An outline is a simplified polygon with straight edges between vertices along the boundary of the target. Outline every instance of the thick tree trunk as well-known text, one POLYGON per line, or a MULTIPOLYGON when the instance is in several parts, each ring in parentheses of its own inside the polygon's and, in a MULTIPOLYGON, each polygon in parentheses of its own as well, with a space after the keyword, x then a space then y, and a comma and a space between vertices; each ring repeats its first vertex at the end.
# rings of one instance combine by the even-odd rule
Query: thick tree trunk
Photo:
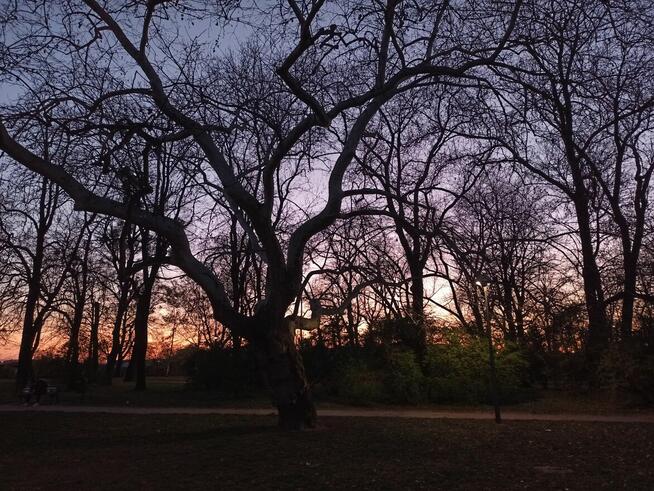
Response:
POLYGON ((32 278, 27 297, 23 319, 23 325, 16 378, 16 390, 20 391, 34 378, 34 374, 32 361, 33 357, 33 347, 36 336, 34 319, 38 297, 39 288, 38 279, 32 278))
POLYGON ((80 384, 82 379, 82 372, 80 368, 79 357, 80 352, 79 337, 84 315, 88 292, 89 257, 92 235, 89 234, 84 246, 81 267, 78 277, 71 273, 71 277, 75 286, 75 302, 67 355, 68 365, 68 385, 69 389, 80 388, 80 384))
POLYGON ((23 327, 21 341, 16 378, 16 390, 19 391, 23 389, 34 377, 32 361, 32 341, 34 337, 32 324, 25 322, 23 327))
MULTIPOLYGON (((148 340, 148 327, 152 294, 158 270, 160 264, 156 262, 149 268, 142 269, 143 279, 143 284, 141 293, 137 300, 134 329, 134 342, 130 366, 133 366, 136 379, 135 390, 146 390, 146 363, 148 340)), ((142 239, 141 243, 142 253, 142 257, 145 262, 151 258, 149 247, 150 245, 150 235, 146 229, 141 229, 142 239)), ((161 240, 157 240, 155 256, 160 257, 164 254, 165 248, 161 240)))
POLYGON ((588 214, 588 204, 584 196, 576 201, 575 205, 582 251, 583 270, 582 271, 587 312, 589 323, 586 347, 592 365, 598 360, 598 356, 609 346, 610 332, 606 317, 601 277, 594 253, 592 234, 590 226, 590 218, 588 214))
POLYGON ((293 335, 285 321, 277 320, 273 329, 268 331, 265 338, 256 340, 254 344, 259 366, 263 373, 273 399, 273 403, 278 409, 279 424, 280 428, 288 430, 297 430, 316 427, 316 413, 301 357, 295 346, 293 335))
POLYGON ((132 225, 126 220, 122 226, 118 242, 117 275, 119 286, 118 304, 112 334, 112 342, 111 349, 107 357, 107 361, 105 373, 105 382, 110 385, 114 376, 119 376, 121 367, 124 336, 121 340, 121 330, 125 331, 126 318, 126 314, 129 307, 130 279, 131 275, 129 270, 133 262, 133 254, 134 252, 133 243, 130 239, 130 235, 132 231, 132 225))

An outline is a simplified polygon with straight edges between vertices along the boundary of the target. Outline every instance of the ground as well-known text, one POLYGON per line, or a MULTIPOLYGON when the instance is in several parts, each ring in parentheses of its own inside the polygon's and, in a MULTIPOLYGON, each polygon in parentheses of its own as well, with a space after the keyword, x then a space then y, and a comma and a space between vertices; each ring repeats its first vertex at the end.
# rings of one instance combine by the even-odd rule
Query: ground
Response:
POLYGON ((486 421, 408 420, 361 418, 322 418, 318 430, 287 434, 276 429, 273 417, 257 416, 66 414, 40 413, 2 413, 0 421, 0 489, 129 489, 136 488, 307 489, 342 488, 399 489, 654 489, 654 424, 535 422, 510 422, 499 425, 486 421))
MULTIPOLYGON (((300 489, 351 488, 378 489, 654 489, 654 428, 652 411, 618 405, 618 399, 600 395, 577 395, 560 392, 545 392, 539 400, 507 408, 506 413, 568 419, 585 415, 647 421, 651 423, 544 421, 507 421, 499 426, 488 420, 404 419, 392 415, 403 408, 377 407, 350 410, 324 400, 319 406, 323 414, 341 412, 345 417, 321 417, 319 429, 298 433, 285 433, 277 430, 269 401, 263 394, 237 399, 205 391, 189 391, 182 378, 150 379, 148 392, 136 394, 130 385, 119 381, 112 387, 92 387, 82 400, 79 394, 63 392, 61 410, 80 411, 83 404, 89 411, 125 411, 121 413, 46 412, 48 406, 41 406, 38 411, 27 411, 16 402, 12 381, 0 381, 0 422, 0 489, 124 489, 141 488, 300 489), (240 407, 242 411, 265 407, 259 416, 202 414, 203 408, 240 407), (179 410, 180 406, 197 408, 197 414, 131 414, 127 411, 179 410), (351 417, 358 412, 385 411, 388 417, 351 417)), ((492 413, 484 406, 429 406, 404 410, 468 412, 467 417, 492 413)))

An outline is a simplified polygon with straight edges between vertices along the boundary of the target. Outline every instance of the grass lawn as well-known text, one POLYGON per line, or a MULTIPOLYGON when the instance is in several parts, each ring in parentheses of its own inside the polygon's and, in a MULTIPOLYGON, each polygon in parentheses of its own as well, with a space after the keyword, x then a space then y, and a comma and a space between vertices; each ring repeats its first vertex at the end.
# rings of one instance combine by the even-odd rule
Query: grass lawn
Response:
POLYGON ((323 489, 327 488, 406 489, 654 489, 654 425, 620 424, 515 422, 498 425, 488 422, 470 421, 322 418, 318 430, 287 434, 276 429, 274 418, 267 417, 183 416, 153 416, 37 413, 5 413, 0 418, 0 489, 131 489, 135 488, 250 489, 323 489))
MULTIPOLYGON (((184 377, 150 377, 147 382, 148 390, 141 392, 134 391, 134 382, 125 383, 121 378, 114 379, 112 386, 100 385, 90 385, 84 397, 77 393, 63 390, 60 394, 60 404, 73 405, 78 404, 112 406, 175 407, 191 406, 196 407, 207 407, 227 406, 231 407, 248 406, 270 406, 270 399, 265 393, 242 395, 238 397, 223 394, 213 391, 189 388, 184 377)), ((16 402, 17 398, 14 392, 14 380, 0 380, 0 404, 16 402)))
MULTIPOLYGON (((77 393, 64 391, 60 395, 60 403, 68 405, 121 406, 157 407, 271 407, 269 396, 265 392, 236 396, 223 394, 213 391, 189 388, 184 377, 150 377, 147 382, 148 390, 144 392, 133 391, 133 383, 126 383, 121 379, 114 379, 112 386, 91 385, 83 398, 77 393)), ((633 406, 628 403, 628 398, 620 397, 607 393, 595 393, 583 394, 566 391, 557 391, 552 390, 538 392, 538 398, 532 401, 506 406, 509 410, 540 414, 564 413, 573 414, 625 414, 652 413, 654 408, 633 406)), ((430 404, 414 407, 421 409, 473 411, 491 411, 490 407, 482 405, 438 405, 430 404)), ((0 404, 17 402, 13 380, 0 379, 0 404)), ((347 401, 317 400, 318 407, 337 407, 347 401)), ((393 408, 376 404, 368 407, 376 407, 393 408)))

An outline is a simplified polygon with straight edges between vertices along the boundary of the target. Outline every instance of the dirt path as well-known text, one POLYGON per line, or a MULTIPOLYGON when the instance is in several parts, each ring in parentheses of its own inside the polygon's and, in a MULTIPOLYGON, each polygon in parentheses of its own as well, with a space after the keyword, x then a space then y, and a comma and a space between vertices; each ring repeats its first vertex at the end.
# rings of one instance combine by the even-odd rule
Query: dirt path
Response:
MULTIPOLYGON (((158 414, 215 415, 257 415, 264 416, 277 414, 273 408, 232 408, 162 407, 86 406, 77 406, 55 405, 34 406, 12 405, 0 405, 0 412, 24 412, 28 411, 39 412, 92 413, 131 414, 137 415, 158 414)), ((493 414, 485 412, 400 409, 325 408, 319 410, 319 415, 329 417, 366 417, 391 418, 446 419, 483 420, 493 420, 493 414)), ((559 421, 582 422, 627 423, 654 423, 654 414, 628 415, 561 414, 535 414, 523 412, 505 411, 502 414, 503 419, 509 421, 559 421)))

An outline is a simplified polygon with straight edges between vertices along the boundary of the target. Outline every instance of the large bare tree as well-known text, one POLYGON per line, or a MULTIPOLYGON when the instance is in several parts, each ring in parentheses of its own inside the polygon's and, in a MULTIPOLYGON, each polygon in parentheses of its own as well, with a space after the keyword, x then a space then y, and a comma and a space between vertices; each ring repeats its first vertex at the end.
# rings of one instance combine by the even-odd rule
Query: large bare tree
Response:
POLYGON ((448 1, 384 2, 312 1, 264 2, 263 9, 235 2, 99 1, 64 1, 54 4, 33 0, 22 3, 4 2, 12 12, 3 18, 3 46, 0 73, 3 89, 15 94, 0 109, 0 148, 10 158, 62 188, 75 202, 76 209, 113 216, 158 233, 170 245, 170 261, 201 286, 211 301, 216 319, 253 345, 264 368, 283 427, 294 428, 315 424, 315 414, 304 370, 284 315, 301 289, 306 242, 337 219, 344 195, 343 179, 370 121, 391 98, 426 84, 442 84, 473 76, 478 68, 493 62, 508 43, 522 1, 448 1), (189 172, 205 176, 213 196, 228 203, 265 265, 265 297, 254 314, 246 317, 233 306, 217 274, 197 257, 189 240, 190 225, 139 207, 140 176, 128 173, 121 161, 169 141, 192 141, 199 158, 188 160, 189 172), (301 216, 280 229, 278 219, 292 203, 282 197, 285 180, 300 165, 298 176, 320 165, 325 192, 301 216), (56 139, 47 151, 34 143, 34 134, 47 125, 56 139), (225 34, 234 31, 250 40, 237 47, 238 40, 225 34), (132 191, 115 193, 117 180, 132 191), (230 20, 247 15, 248 23, 230 20))

